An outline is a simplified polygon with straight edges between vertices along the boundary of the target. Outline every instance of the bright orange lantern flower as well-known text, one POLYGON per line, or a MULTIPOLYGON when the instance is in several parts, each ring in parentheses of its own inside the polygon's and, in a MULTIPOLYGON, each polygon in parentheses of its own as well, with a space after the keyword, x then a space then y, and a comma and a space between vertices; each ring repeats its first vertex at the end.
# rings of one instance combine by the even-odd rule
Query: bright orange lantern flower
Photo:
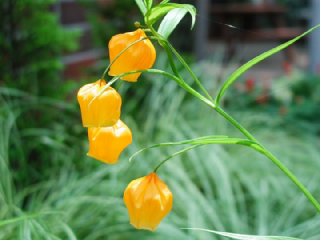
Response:
POLYGON ((123 150, 125 148, 132 142, 132 134, 129 128, 119 119, 116 124, 111 127, 95 128, 88 128, 89 147, 89 151, 87 155, 101 161, 109 164, 113 164, 117 162, 120 154, 123 150))
POLYGON ((105 87, 106 83, 104 80, 99 80, 94 83, 84 85, 78 92, 77 97, 81 109, 82 121, 84 127, 107 127, 112 126, 117 123, 120 117, 121 107, 122 102, 121 97, 117 91, 111 87, 107 88, 103 93, 92 102, 90 106, 89 105, 92 100, 98 95, 101 90, 105 87))
MULTIPOLYGON (((124 73, 139 70, 143 70, 148 69, 152 67, 155 61, 156 57, 156 53, 155 49, 153 45, 149 39, 145 39, 133 45, 123 52, 121 56, 111 65, 109 73, 110 76, 117 76, 124 73)), ((147 37, 144 31, 138 28, 135 32, 128 32, 123 34, 119 34, 112 37, 109 43, 109 51, 110 61, 112 61, 127 47, 134 42, 140 39, 147 37)), ((141 73, 135 73, 121 77, 121 79, 132 82, 136 82, 141 73)))
POLYGON ((172 193, 166 184, 161 180, 160 180, 155 172, 153 172, 148 175, 144 177, 131 181, 124 193, 124 202, 128 210, 130 218, 130 223, 138 229, 145 229, 154 231, 163 218, 171 211, 173 198, 172 193))

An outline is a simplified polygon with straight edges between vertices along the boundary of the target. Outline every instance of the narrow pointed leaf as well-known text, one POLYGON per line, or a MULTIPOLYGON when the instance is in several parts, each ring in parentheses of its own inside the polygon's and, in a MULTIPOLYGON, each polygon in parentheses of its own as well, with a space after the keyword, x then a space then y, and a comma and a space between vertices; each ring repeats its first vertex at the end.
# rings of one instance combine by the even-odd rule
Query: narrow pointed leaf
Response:
POLYGON ((129 161, 132 161, 133 157, 145 150, 157 147, 163 146, 184 145, 198 145, 219 144, 233 144, 244 145, 252 148, 256 150, 257 151, 262 152, 264 151, 262 147, 258 144, 252 141, 244 139, 234 138, 227 136, 204 136, 206 137, 202 137, 183 141, 177 142, 160 143, 142 149, 137 152, 130 157, 129 161))
POLYGON ((144 16, 145 16, 148 10, 147 9, 146 4, 145 6, 144 0, 135 0, 136 3, 140 10, 143 15, 144 16))
POLYGON ((145 5, 147 9, 148 10, 152 8, 153 0, 144 0, 145 4, 145 5))
POLYGON ((192 19, 191 30, 192 30, 195 24, 196 18, 196 9, 193 5, 187 4, 183 4, 183 8, 187 9, 188 11, 191 15, 192 19))
POLYGON ((151 25, 155 23, 156 21, 169 12, 174 9, 181 8, 185 9, 191 14, 192 18, 192 27, 190 28, 193 28, 195 21, 196 15, 196 11, 195 7, 189 4, 180 4, 166 3, 164 4, 160 4, 152 8, 146 13, 145 18, 145 22, 149 25, 151 25))
POLYGON ((269 51, 262 54, 251 60, 242 66, 229 77, 220 90, 218 94, 216 100, 216 102, 218 105, 221 98, 225 92, 236 79, 243 74, 243 73, 256 64, 270 56, 278 52, 292 44, 301 38, 314 30, 319 27, 320 27, 320 24, 319 24, 301 35, 277 47, 272 49, 269 51))
POLYGON ((164 4, 169 2, 171 0, 164 0, 158 5, 164 4))
POLYGON ((41 213, 31 214, 19 217, 6 220, 4 220, 0 221, 0 227, 6 225, 21 221, 34 218, 41 217, 47 215, 57 214, 61 214, 63 212, 41 212, 43 213, 39 212, 41 213))
POLYGON ((296 238, 281 236, 265 236, 251 235, 237 234, 225 232, 220 232, 211 230, 196 228, 181 228, 184 229, 197 230, 209 232, 214 233, 218 235, 225 236, 233 239, 240 240, 303 240, 301 239, 296 238))
POLYGON ((162 36, 167 39, 171 34, 176 27, 184 16, 185 16, 188 11, 187 9, 182 8, 179 8, 171 10, 166 16, 165 16, 160 25, 158 31, 158 33, 162 36))

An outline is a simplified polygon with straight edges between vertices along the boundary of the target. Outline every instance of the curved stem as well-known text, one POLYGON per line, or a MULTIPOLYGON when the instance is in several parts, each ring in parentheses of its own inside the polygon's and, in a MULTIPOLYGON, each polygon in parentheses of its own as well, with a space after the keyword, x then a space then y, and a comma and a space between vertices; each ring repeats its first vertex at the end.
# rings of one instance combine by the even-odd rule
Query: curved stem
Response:
POLYGON ((320 211, 320 206, 319 204, 313 196, 304 186, 284 165, 273 155, 266 149, 264 147, 265 151, 263 154, 266 156, 282 170, 294 183, 304 194, 315 207, 318 211, 319 213, 320 211))
POLYGON ((320 205, 312 195, 303 185, 290 171, 290 170, 285 167, 282 163, 255 139, 251 134, 234 119, 220 108, 220 107, 216 106, 218 107, 213 108, 220 114, 224 117, 238 129, 249 139, 257 143, 264 151, 258 151, 264 154, 266 156, 284 172, 292 181, 304 194, 320 213, 320 205))
POLYGON ((171 67, 173 72, 174 72, 175 76, 182 80, 182 79, 174 63, 173 59, 172 54, 168 46, 168 44, 167 40, 163 39, 153 28, 152 26, 149 26, 149 28, 153 35, 159 39, 160 40, 158 40, 160 44, 164 49, 168 57, 169 63, 171 67))
POLYGON ((124 81, 125 80, 121 80, 116 89, 118 92, 120 88, 124 81))
POLYGON ((173 80, 180 86, 203 102, 209 106, 213 108, 215 108, 215 105, 209 100, 196 91, 191 87, 183 81, 184 80, 167 72, 161 70, 155 69, 147 69, 145 70, 141 70, 133 71, 122 74, 119 75, 110 81, 100 92, 92 101, 98 96, 100 96, 105 89, 107 89, 107 85, 109 86, 123 76, 124 76, 135 73, 141 72, 145 72, 159 74, 167 77, 172 79, 173 80))
POLYGON ((205 89, 198 78, 196 76, 193 72, 189 66, 184 60, 181 56, 169 42, 168 43, 167 41, 168 45, 180 61, 188 71, 194 79, 198 85, 208 98, 213 102, 214 102, 213 98, 210 95, 205 89))
MULTIPOLYGON (((203 87, 190 68, 181 57, 170 44, 167 40, 162 38, 152 27, 153 26, 148 26, 154 35, 159 38, 159 42, 163 47, 168 55, 169 63, 175 75, 176 76, 167 76, 173 79, 180 85, 195 96, 215 110, 232 124, 240 131, 250 140, 254 142, 261 147, 259 151, 256 149, 257 151, 262 153, 266 156, 284 172, 293 182, 305 195, 316 208, 320 213, 320 205, 312 195, 294 175, 273 155, 256 140, 251 134, 234 119, 218 106, 216 106, 215 102, 203 87), (172 50, 192 76, 200 87, 202 89, 209 99, 206 98, 192 88, 183 80, 178 72, 173 60, 172 55, 170 48, 172 50)), ((155 168, 154 172, 156 172, 160 166, 173 157, 179 154, 194 148, 198 147, 200 145, 194 145, 194 146, 187 148, 176 153, 172 155, 164 160, 155 168)))
POLYGON ((168 57, 170 66, 171 66, 172 70, 176 76, 180 79, 182 79, 182 78, 177 70, 177 69, 173 60, 172 54, 166 42, 163 42, 162 45, 168 57))
POLYGON ((171 49, 183 65, 188 71, 194 79, 195 81, 201 89, 205 94, 210 101, 211 101, 215 106, 214 101, 210 95, 205 89, 199 80, 188 65, 181 56, 175 49, 168 41, 168 40, 164 38, 155 31, 152 26, 148 26, 151 31, 159 40, 160 44, 165 50, 168 56, 169 62, 170 65, 174 73, 178 78, 182 79, 178 71, 177 70, 173 60, 172 54, 170 50, 171 49))
POLYGON ((224 117, 232 124, 244 134, 248 139, 253 141, 257 143, 259 142, 243 127, 239 123, 223 110, 218 106, 217 105, 214 109, 221 115, 224 117))
POLYGON ((199 147, 202 145, 200 144, 196 145, 194 145, 190 147, 184 149, 173 154, 167 158, 160 162, 160 164, 155 168, 154 172, 156 173, 156 172, 159 168, 161 166, 166 162, 175 156, 187 151, 197 147, 199 147))

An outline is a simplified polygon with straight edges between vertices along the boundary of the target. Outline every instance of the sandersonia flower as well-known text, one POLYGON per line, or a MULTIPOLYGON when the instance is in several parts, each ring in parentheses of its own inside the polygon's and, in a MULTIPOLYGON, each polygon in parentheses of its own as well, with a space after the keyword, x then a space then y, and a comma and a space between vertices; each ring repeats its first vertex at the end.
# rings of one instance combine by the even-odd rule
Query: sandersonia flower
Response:
POLYGON ((89 150, 87 154, 89 156, 96 159, 109 164, 113 164, 117 162, 120 154, 123 150, 125 148, 132 142, 132 134, 129 128, 119 119, 116 124, 111 127, 92 128, 88 128, 89 150))
MULTIPOLYGON (((117 76, 124 73, 139 70, 143 70, 148 69, 152 67, 155 61, 156 57, 156 53, 155 49, 153 45, 149 39, 145 39, 133 45, 123 52, 123 54, 111 65, 109 73, 110 76, 117 76)), ((134 42, 138 40, 146 37, 145 31, 138 29, 133 32, 128 32, 123 34, 119 34, 112 37, 109 43, 109 51, 110 63, 127 47, 134 42)), ((121 79, 132 82, 136 82, 141 73, 135 73, 121 77, 121 79)))
POLYGON ((122 102, 121 97, 117 91, 111 87, 109 87, 98 97, 89 105, 92 100, 98 95, 101 90, 105 87, 106 83, 104 80, 99 80, 94 83, 84 85, 78 92, 77 97, 79 104, 81 109, 82 121, 84 127, 107 127, 112 126, 117 123, 120 117, 121 107, 122 102))
POLYGON ((130 218, 130 223, 138 229, 145 229, 154 231, 163 218, 171 211, 173 198, 172 193, 166 184, 161 180, 160 180, 155 172, 153 172, 148 175, 144 177, 131 181, 124 193, 124 202, 128 210, 130 218))

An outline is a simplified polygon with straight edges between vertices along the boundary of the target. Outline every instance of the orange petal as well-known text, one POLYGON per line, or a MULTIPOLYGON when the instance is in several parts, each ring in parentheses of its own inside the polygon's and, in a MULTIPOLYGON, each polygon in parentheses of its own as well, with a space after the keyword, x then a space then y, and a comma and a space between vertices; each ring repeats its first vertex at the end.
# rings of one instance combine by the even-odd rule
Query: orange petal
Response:
MULTIPOLYGON (((121 56, 112 64, 110 68, 109 75, 113 76, 117 76, 124 73, 133 71, 142 70, 148 69, 152 67, 155 61, 156 57, 156 52, 154 47, 152 43, 149 39, 145 39, 133 45, 123 52, 121 56)), ((134 42, 140 39, 147 37, 144 31, 140 29, 135 30, 137 31, 120 34, 116 35, 109 41, 109 51, 110 63, 127 47, 134 42)), ((132 82, 136 82, 141 73, 135 73, 121 77, 121 79, 132 82)))
POLYGON ((90 84, 85 85, 78 91, 77 98, 80 106, 82 118, 82 122, 84 127, 107 127, 112 126, 117 123, 120 117, 121 107, 122 101, 121 97, 116 90, 111 87, 107 88, 104 92, 91 103, 92 100, 98 95, 101 90, 105 87, 106 83, 104 80, 98 80, 97 82, 90 84))
POLYGON ((138 229, 145 229, 154 231, 164 217, 171 211, 173 198, 172 193, 166 184, 158 178, 156 173, 151 173, 147 176, 134 180, 129 184, 124 193, 124 201, 129 213, 130 219, 131 224, 138 229))
POLYGON ((125 148, 132 142, 132 134, 129 128, 119 119, 115 125, 111 127, 95 128, 88 128, 89 147, 89 151, 87 155, 101 161, 106 163, 113 164, 117 162, 120 154, 123 150, 125 148))

